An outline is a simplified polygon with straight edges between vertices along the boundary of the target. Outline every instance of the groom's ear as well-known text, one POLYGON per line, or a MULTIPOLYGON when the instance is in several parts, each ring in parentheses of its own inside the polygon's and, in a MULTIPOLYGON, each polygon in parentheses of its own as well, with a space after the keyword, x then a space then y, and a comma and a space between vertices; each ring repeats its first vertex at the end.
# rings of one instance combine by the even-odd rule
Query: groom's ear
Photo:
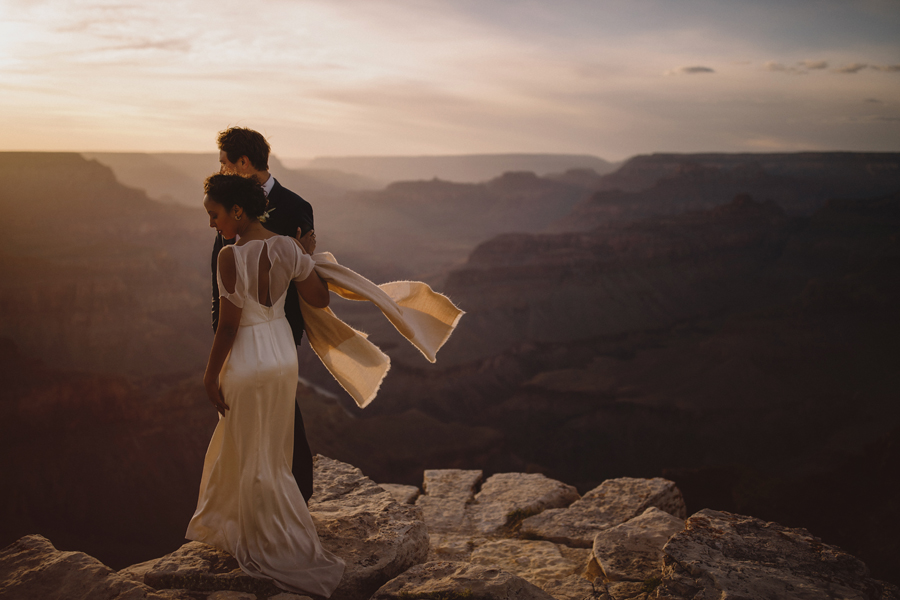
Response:
POLYGON ((252 166, 251 162, 247 156, 241 156, 234 162, 236 173, 243 175, 247 175, 248 171, 252 166))

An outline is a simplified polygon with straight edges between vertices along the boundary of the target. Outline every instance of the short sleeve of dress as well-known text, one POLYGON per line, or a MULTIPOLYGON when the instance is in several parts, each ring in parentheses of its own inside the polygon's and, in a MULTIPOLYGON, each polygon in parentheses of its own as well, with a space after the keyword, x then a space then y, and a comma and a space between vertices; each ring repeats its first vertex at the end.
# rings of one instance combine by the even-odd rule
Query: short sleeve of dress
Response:
POLYGON ((311 273, 315 267, 315 262, 309 255, 302 251, 298 244, 293 244, 295 249, 295 267, 291 279, 294 281, 304 281, 311 273))
MULTIPOLYGON (((234 292, 228 292, 222 280, 222 269, 217 267, 217 281, 219 293, 219 297, 226 299, 239 308, 243 308, 244 302, 244 295, 242 292, 240 279, 236 276, 234 292)), ((236 251, 233 250, 227 254, 231 257, 223 257, 221 250, 218 261, 220 265, 222 260, 230 260, 237 261, 236 251)), ((237 272, 237 266, 235 263, 235 269, 237 272)), ((223 250, 229 246, 226 246, 223 250)))

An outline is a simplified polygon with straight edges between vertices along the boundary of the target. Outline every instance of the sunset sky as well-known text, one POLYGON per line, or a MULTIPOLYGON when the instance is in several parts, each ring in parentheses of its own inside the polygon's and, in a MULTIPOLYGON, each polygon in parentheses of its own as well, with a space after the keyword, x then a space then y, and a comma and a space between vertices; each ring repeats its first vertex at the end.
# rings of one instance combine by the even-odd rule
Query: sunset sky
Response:
POLYGON ((64 0, 0 0, 0 150, 214 151, 215 132, 233 124, 264 131, 280 157, 538 152, 590 153, 613 161, 647 152, 846 150, 900 151, 900 0, 620 0, 278 0, 274 1, 190 0, 123 2, 64 0))

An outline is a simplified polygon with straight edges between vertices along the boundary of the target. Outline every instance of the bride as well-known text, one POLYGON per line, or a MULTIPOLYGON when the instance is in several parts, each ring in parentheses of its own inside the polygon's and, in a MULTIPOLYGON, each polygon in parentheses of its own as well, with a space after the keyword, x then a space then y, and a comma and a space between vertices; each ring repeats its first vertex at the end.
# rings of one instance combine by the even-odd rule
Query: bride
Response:
POLYGON ((243 570, 253 577, 272 579, 280 588, 329 597, 339 583, 344 571, 344 561, 322 548, 306 505, 291 472, 295 394, 297 386, 297 350, 283 309, 286 293, 298 293, 311 307, 322 308, 329 306, 329 287, 314 270, 315 263, 294 238, 272 234, 258 220, 266 208, 265 192, 256 181, 237 175, 215 174, 206 180, 204 204, 211 224, 225 239, 240 238, 236 244, 224 247, 218 256, 218 279, 221 301, 220 318, 204 379, 207 394, 221 415, 205 457, 197 509, 188 527, 186 538, 212 545, 233 555, 243 570))

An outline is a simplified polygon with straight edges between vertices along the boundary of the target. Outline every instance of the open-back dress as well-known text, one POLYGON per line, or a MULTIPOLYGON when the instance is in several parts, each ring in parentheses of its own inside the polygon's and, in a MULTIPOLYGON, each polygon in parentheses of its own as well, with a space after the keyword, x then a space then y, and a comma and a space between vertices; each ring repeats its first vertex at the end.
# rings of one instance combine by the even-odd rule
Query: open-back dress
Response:
POLYGON ((220 296, 242 309, 240 327, 219 379, 225 402, 230 408, 220 419, 211 439, 205 459, 197 508, 186 533, 188 539, 204 542, 232 554, 245 572, 256 578, 271 578, 281 588, 329 597, 339 583, 344 569, 344 561, 322 548, 308 509, 292 475, 294 407, 298 378, 297 350, 284 311, 286 293, 297 293, 292 282, 307 278, 316 264, 290 237, 277 236, 233 246, 237 278, 233 294, 228 292, 219 277, 220 296), (260 302, 261 274, 269 272, 268 299, 260 302))

